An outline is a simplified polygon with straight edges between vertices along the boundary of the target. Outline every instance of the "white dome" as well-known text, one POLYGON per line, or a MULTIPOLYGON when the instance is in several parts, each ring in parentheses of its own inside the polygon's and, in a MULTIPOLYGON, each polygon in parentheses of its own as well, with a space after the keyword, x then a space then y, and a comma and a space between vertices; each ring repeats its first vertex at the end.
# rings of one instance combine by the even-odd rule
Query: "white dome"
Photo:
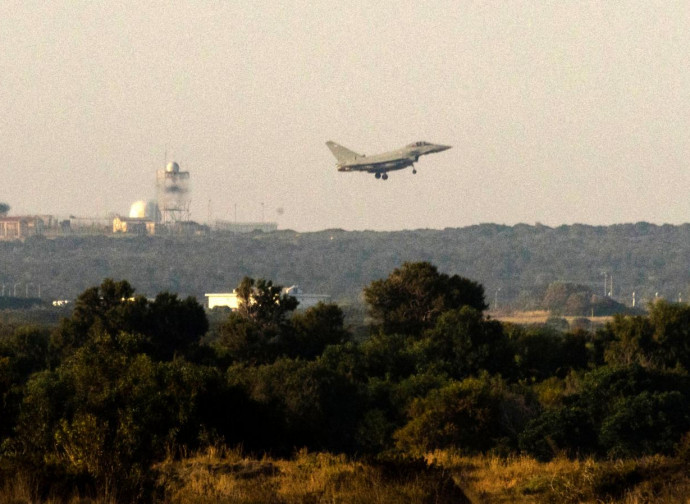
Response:
POLYGON ((166 167, 166 172, 174 173, 178 173, 180 170, 180 168, 178 163, 173 161, 174 162, 169 162, 166 167))
POLYGON ((129 217, 132 218, 146 218, 146 203, 143 201, 137 201, 132 204, 130 208, 129 217))

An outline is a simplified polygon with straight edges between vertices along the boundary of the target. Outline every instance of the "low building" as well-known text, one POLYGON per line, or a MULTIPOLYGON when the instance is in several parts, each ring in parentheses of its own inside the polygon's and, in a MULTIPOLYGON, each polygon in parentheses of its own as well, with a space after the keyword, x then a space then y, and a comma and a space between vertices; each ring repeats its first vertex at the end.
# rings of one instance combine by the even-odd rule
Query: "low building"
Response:
MULTIPOLYGON (((330 302, 330 296, 321 294, 311 294, 305 293, 296 285, 283 288, 282 293, 296 298, 299 303, 298 309, 306 309, 314 306, 321 302, 330 302)), ((227 307, 234 311, 239 308, 240 302, 237 292, 234 290, 229 293, 208 293, 204 295, 208 298, 208 308, 212 309, 216 307, 227 307)))
POLYGON ((156 223, 151 220, 143 218, 136 218, 116 216, 113 221, 113 233, 117 233, 141 235, 154 235, 156 231, 156 223))
POLYGON ((42 235, 44 226, 41 218, 34 216, 4 216, 0 218, 0 240, 22 240, 31 236, 42 235))

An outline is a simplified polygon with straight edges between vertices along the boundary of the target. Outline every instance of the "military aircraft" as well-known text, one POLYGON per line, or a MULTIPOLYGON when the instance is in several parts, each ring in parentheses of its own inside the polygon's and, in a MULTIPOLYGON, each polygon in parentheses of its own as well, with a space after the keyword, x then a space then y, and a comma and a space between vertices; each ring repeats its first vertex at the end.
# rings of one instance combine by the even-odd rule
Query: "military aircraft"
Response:
POLYGON ((373 173, 376 179, 388 179, 387 172, 406 168, 413 167, 412 173, 416 175, 416 170, 412 165, 423 155, 444 151, 452 147, 448 146, 435 144, 422 141, 416 142, 399 149, 390 152, 368 156, 356 153, 332 141, 328 141, 326 144, 337 159, 336 167, 340 172, 360 171, 373 173))

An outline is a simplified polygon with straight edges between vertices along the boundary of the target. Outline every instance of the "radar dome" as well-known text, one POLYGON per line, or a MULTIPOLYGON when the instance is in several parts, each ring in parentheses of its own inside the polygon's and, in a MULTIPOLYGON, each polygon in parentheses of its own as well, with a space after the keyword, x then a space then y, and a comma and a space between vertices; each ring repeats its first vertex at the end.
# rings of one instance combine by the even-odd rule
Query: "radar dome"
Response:
POLYGON ((179 164, 176 162, 169 162, 166 167, 166 172, 173 173, 178 173, 180 170, 179 164))
POLYGON ((146 203, 143 201, 137 201, 132 204, 130 209, 129 216, 131 218, 146 218, 146 203))

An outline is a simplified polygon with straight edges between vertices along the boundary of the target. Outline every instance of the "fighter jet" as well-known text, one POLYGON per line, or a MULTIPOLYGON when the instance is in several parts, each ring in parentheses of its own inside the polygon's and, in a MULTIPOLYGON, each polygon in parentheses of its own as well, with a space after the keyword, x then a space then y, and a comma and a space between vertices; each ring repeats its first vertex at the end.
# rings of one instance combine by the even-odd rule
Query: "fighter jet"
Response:
POLYGON ((376 179, 388 180, 387 172, 406 168, 413 167, 412 173, 416 175, 416 170, 412 165, 423 155, 444 151, 452 147, 448 146, 435 144, 422 141, 416 142, 399 149, 390 152, 368 156, 356 153, 332 141, 325 142, 337 160, 336 167, 340 172, 361 171, 375 174, 376 179))

